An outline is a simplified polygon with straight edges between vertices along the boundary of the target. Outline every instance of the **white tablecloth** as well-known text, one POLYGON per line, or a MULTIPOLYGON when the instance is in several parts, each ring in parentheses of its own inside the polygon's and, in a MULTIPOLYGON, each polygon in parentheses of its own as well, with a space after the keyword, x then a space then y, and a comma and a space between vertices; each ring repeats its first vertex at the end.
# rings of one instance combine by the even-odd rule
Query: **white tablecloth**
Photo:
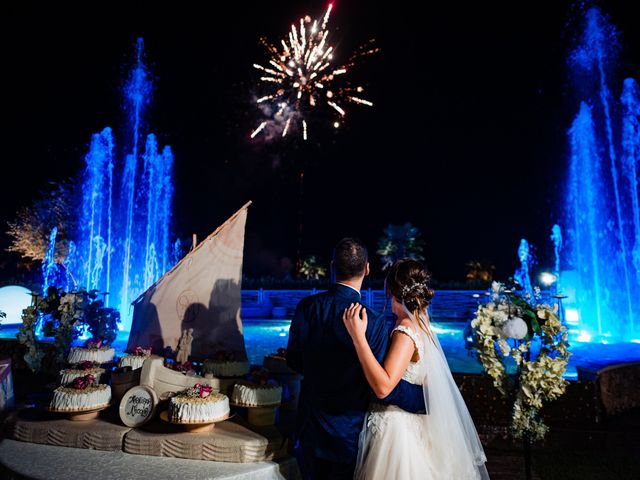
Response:
POLYGON ((222 479, 229 480, 281 480, 287 478, 298 478, 298 470, 294 459, 286 459, 280 462, 264 462, 244 464, 229 463, 127 454, 121 451, 111 452, 36 444, 4 439, 0 441, 0 462, 11 471, 33 479, 100 480, 104 479, 125 480, 136 478, 155 480, 169 479, 194 480, 222 479))

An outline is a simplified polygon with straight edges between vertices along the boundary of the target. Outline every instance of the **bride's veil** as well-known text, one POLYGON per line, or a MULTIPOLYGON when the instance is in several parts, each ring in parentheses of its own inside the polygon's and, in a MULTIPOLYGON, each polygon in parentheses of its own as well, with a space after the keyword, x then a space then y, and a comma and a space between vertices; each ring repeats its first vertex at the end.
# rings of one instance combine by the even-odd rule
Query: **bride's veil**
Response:
POLYGON ((486 457, 472 419, 460 392, 454 380, 439 341, 432 328, 428 335, 414 319, 414 324, 417 331, 421 333, 425 353, 423 390, 427 409, 427 415, 419 416, 424 423, 424 431, 431 459, 440 480, 489 479, 485 465, 486 457))

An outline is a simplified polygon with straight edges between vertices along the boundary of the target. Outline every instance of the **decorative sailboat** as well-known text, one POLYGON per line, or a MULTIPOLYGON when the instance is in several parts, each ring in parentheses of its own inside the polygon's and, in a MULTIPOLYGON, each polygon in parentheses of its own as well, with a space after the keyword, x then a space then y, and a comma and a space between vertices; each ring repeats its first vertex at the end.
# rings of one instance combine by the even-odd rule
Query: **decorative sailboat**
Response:
MULTIPOLYGON (((128 350, 133 350, 137 346, 152 346, 154 353, 162 354, 167 348, 176 350, 183 331, 192 329, 191 359, 202 360, 220 350, 233 353, 236 358, 247 359, 241 320, 241 280, 245 229, 248 207, 252 202, 248 202, 157 281, 134 302, 134 312, 128 350)), ((221 388, 219 380, 190 377, 165 367, 160 356, 152 355, 140 370, 117 375, 112 379, 118 386, 114 395, 123 394, 127 386, 142 385, 152 387, 161 398, 165 393, 180 391, 198 382, 207 383, 217 389, 221 388)))

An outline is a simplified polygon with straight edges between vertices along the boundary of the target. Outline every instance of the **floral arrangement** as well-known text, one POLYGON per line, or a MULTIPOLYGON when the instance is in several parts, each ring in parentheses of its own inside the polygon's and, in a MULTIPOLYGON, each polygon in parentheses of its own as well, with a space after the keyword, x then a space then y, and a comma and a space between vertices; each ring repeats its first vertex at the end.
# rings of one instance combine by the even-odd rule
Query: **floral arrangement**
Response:
POLYGON ((203 385, 198 383, 193 386, 187 389, 183 393, 187 396, 193 398, 205 398, 209 396, 213 393, 213 388, 209 385, 203 385))
POLYGON ((95 366, 94 362, 87 360, 79 363, 74 366, 74 369, 79 370, 91 370, 91 369, 95 368, 95 366))
POLYGON ((564 394, 567 383, 563 378, 569 357, 566 327, 562 325, 557 313, 557 306, 552 307, 541 302, 539 289, 535 289, 533 297, 521 297, 497 282, 493 282, 489 301, 484 305, 480 305, 471 324, 475 347, 479 358, 489 376, 493 378, 493 383, 503 396, 514 398, 513 414, 511 427, 515 437, 533 441, 543 439, 548 429, 539 413, 544 403, 555 400, 564 394), (508 358, 512 358, 516 374, 509 374, 506 364, 508 358), (539 346, 538 350, 532 349, 532 345, 539 346))
MULTIPOLYGON (((64 292, 54 287, 50 287, 43 298, 33 293, 33 304, 22 312, 23 323, 17 335, 18 340, 27 347, 27 351, 24 357, 28 365, 34 372, 40 369, 44 354, 38 347, 35 332, 39 324, 43 322, 43 331, 46 336, 53 336, 56 353, 56 359, 60 364, 64 363, 71 345, 86 328, 101 345, 112 342, 116 336, 117 324, 119 320, 119 313, 113 309, 104 307, 103 302, 97 299, 97 291, 93 290, 89 292, 83 289, 76 292, 64 292)), ((88 348, 101 348, 93 346, 88 348)))
POLYGON ((24 359, 31 370, 35 372, 39 370, 44 356, 44 352, 37 348, 37 344, 35 332, 39 318, 39 313, 36 306, 32 305, 23 310, 22 315, 22 324, 16 336, 19 342, 25 346, 27 351, 24 356, 24 359))
POLYGON ((103 347, 104 346, 106 346, 104 340, 100 339, 90 339, 85 342, 85 347, 88 349, 99 349, 103 347))
POLYGON ((185 374, 193 370, 193 366, 192 362, 188 361, 183 363, 179 362, 175 362, 174 360, 170 359, 165 359, 164 364, 165 367, 185 374))
POLYGON ((152 347, 146 347, 136 346, 132 353, 132 355, 139 356, 150 356, 152 352, 152 347))
POLYGON ((93 374, 89 374, 84 376, 75 378, 71 383, 71 388, 83 390, 95 383, 95 378, 93 374))

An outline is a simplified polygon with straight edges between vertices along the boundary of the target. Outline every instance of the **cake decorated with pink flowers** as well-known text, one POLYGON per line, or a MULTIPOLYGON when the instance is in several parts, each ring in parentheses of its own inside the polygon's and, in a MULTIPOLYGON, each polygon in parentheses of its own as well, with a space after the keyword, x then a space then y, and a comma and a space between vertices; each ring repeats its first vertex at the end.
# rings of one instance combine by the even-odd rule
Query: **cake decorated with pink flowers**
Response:
POLYGON ((71 364, 77 364, 85 361, 89 361, 98 364, 102 364, 111 362, 115 355, 115 349, 107 345, 101 340, 88 340, 83 347, 75 347, 71 348, 67 361, 71 364))
POLYGON ((151 355, 152 349, 151 347, 143 347, 137 346, 131 354, 121 356, 118 363, 118 367, 131 367, 133 371, 142 367, 146 359, 151 355))
POLYGON ((168 417, 171 422, 178 423, 202 423, 211 422, 223 419, 228 416, 230 411, 228 396, 218 393, 214 393, 212 387, 208 385, 197 384, 171 397, 169 401, 168 417))
POLYGON ((246 380, 239 381, 234 385, 231 397, 231 401, 235 404, 242 406, 250 406, 250 407, 279 405, 281 402, 283 389, 276 381, 268 377, 268 372, 264 369, 255 372, 246 380))
POLYGON ((220 351, 215 354, 213 359, 206 359, 204 362, 204 369, 206 374, 211 374, 216 377, 241 377, 249 373, 250 369, 248 360, 232 353, 228 353, 223 351, 220 351))
POLYGON ((54 391, 50 406, 51 410, 70 412, 88 410, 108 406, 111 399, 111 389, 109 385, 95 383, 95 377, 90 374, 83 377, 77 377, 69 385, 57 387, 54 391))

